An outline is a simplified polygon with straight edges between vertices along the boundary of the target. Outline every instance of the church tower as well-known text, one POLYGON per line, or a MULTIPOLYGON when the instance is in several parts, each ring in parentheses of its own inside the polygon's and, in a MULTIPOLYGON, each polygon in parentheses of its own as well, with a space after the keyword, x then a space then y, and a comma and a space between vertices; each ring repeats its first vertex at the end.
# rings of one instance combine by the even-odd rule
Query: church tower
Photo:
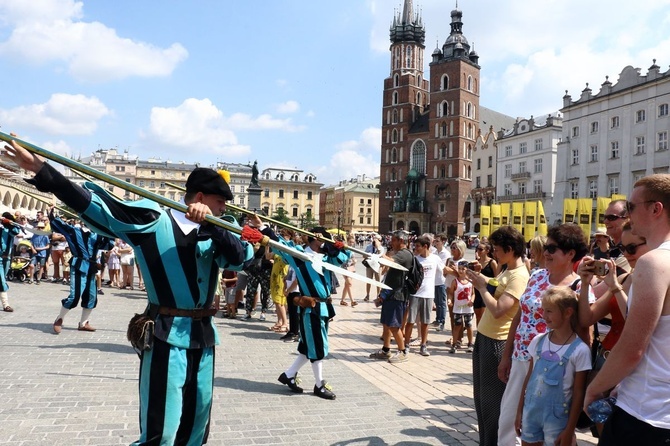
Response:
POLYGON ((412 0, 405 0, 402 12, 394 16, 393 22, 390 28, 391 52, 390 76, 384 80, 382 119, 382 130, 380 186, 380 232, 386 232, 398 229, 415 230, 409 228, 411 219, 418 230, 423 217, 417 215, 427 211, 423 198, 426 189, 423 181, 426 172, 425 153, 423 159, 416 159, 414 164, 411 163, 411 145, 409 139, 410 128, 427 114, 429 104, 428 89, 428 81, 423 77, 425 31, 420 14, 414 14, 412 0))
POLYGON ((391 51, 390 76, 384 80, 380 182, 380 233, 403 229, 419 234, 427 232, 461 235, 464 231, 464 218, 470 213, 466 203, 472 182, 472 153, 479 128, 477 112, 479 105, 479 73, 478 56, 462 33, 462 12, 456 8, 451 14, 450 34, 442 47, 433 51, 428 83, 423 72, 425 31, 420 14, 414 14, 412 0, 405 0, 402 13, 395 15, 390 29, 391 51))

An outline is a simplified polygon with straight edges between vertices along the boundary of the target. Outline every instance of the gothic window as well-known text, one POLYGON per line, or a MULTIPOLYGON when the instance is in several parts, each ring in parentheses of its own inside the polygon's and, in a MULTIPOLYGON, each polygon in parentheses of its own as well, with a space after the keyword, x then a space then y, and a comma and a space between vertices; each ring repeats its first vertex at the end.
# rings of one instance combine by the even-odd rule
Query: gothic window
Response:
POLYGON ((397 149, 394 147, 391 152, 391 161, 392 163, 396 163, 398 161, 397 156, 397 149))
POLYGON ((441 105, 441 115, 445 117, 449 115, 449 106, 447 101, 443 101, 441 105))
POLYGON ((397 143, 398 141, 398 133, 397 129, 393 129, 392 134, 392 143, 397 143))
POLYGON ((473 89, 472 81, 473 82, 472 76, 468 76, 467 79, 467 89, 468 91, 472 91, 473 89))
POLYGON ((441 87, 442 90, 448 90, 449 88, 449 79, 448 75, 444 74, 442 78, 441 87))
POLYGON ((440 178, 446 178, 446 170, 445 166, 441 166, 440 171, 440 178))
POLYGON ((394 109, 393 111, 392 118, 392 122, 393 124, 397 124, 398 122, 398 113, 397 109, 394 109))
POLYGON ((441 125, 441 129, 440 136, 445 137, 447 136, 447 126, 445 122, 444 121, 441 125))
POLYGON ((399 85, 399 76, 400 75, 396 74, 394 76, 394 87, 398 87, 399 85))
POLYGON ((472 146, 469 144, 468 143, 467 150, 467 156, 466 154, 467 159, 471 160, 472 158, 472 146))
POLYGON ((466 108, 466 114, 468 118, 472 118, 472 104, 469 102, 468 101, 466 108))
POLYGON ((408 68, 412 68, 413 67, 412 60, 412 47, 410 46, 409 45, 406 49, 406 62, 405 66, 408 68))
POLYGON ((416 103, 420 105, 421 105, 422 101, 422 96, 420 92, 418 92, 416 98, 416 103))
POLYGON ((440 154, 439 158, 441 159, 445 159, 447 156, 447 152, 446 145, 443 143, 440 149, 440 154))
POLYGON ((448 157, 451 158, 453 157, 453 142, 449 142, 449 144, 448 157))
POLYGON ((426 147, 422 140, 417 140, 412 148, 411 159, 411 168, 415 169, 419 174, 425 174, 426 156, 426 147))
POLYGON ((393 105, 397 105, 398 103, 398 92, 394 92, 393 95, 393 105))

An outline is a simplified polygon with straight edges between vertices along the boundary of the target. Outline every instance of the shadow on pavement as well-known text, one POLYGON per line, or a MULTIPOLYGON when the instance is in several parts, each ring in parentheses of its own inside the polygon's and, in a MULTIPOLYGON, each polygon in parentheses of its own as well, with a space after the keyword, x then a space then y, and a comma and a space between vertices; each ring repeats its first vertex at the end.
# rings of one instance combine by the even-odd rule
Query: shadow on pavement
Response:
POLYGON ((214 386, 217 387, 240 390, 245 392, 267 394, 274 394, 288 396, 301 394, 293 393, 287 390, 287 387, 278 382, 271 382, 255 381, 238 378, 224 378, 215 378, 214 382, 214 386))
POLYGON ((130 345, 122 345, 111 343, 88 342, 88 343, 65 344, 49 345, 39 345, 38 348, 60 350, 69 348, 76 349, 88 349, 97 350, 103 352, 114 353, 131 354, 136 356, 136 354, 130 345))

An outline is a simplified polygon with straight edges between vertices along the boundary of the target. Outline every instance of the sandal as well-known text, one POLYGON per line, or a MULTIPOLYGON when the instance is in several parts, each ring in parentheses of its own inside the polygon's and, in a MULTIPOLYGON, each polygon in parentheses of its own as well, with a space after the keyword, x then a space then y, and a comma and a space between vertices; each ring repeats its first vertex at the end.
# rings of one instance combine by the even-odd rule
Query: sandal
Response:
POLYGON ((354 300, 351 304, 352 307, 354 307, 358 305, 359 304, 355 301, 354 300))
POLYGON ((276 331, 282 327, 279 325, 274 325, 270 327, 268 327, 269 332, 270 331, 276 331))
POLYGON ((288 333, 288 327, 286 326, 281 326, 283 327, 279 327, 276 331, 275 329, 276 333, 288 333))
POLYGON ((348 303, 343 300, 340 302, 341 307, 342 306, 348 306, 348 303))

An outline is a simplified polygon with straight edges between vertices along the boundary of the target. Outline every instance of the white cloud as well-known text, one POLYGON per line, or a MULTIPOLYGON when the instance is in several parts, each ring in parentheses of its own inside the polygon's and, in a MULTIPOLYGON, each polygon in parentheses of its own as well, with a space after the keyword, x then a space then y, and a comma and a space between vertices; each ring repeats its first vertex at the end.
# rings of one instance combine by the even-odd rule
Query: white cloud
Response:
POLYGON ((351 140, 340 143, 336 146, 336 151, 331 157, 328 164, 321 166, 315 170, 318 180, 327 185, 336 184, 339 180, 346 179, 355 178, 359 175, 364 174, 370 178, 379 176, 380 166, 379 149, 381 142, 381 129, 377 128, 368 128, 362 131, 358 140, 351 140))
POLYGON ((43 143, 41 147, 52 152, 69 157, 70 156, 77 155, 73 149, 66 142, 62 140, 56 141, 48 141, 43 143))
POLYGON ((300 110, 300 106, 298 102, 293 100, 290 100, 286 102, 278 105, 277 108, 277 112, 283 114, 290 114, 298 112, 300 110))
POLYGON ((7 127, 18 127, 33 130, 40 130, 51 134, 74 135, 91 135, 97 130, 99 120, 110 115, 111 111, 96 97, 88 97, 80 94, 76 95, 57 93, 52 95, 46 103, 21 106, 10 109, 0 109, 0 121, 7 127))
POLYGON ((149 135, 151 139, 170 146, 185 148, 191 151, 221 154, 237 157, 251 153, 250 147, 239 143, 235 131, 278 130, 289 132, 301 131, 303 127, 293 125, 290 119, 277 119, 267 114, 256 117, 241 113, 236 113, 227 117, 208 99, 201 99, 189 98, 177 107, 168 108, 162 107, 155 107, 151 110, 149 135))
POLYGON ((79 20, 82 16, 82 3, 69 0, 43 0, 27 2, 17 2, 10 0, 0 0, 0 16, 4 16, 3 25, 13 28, 9 38, 0 44, 0 56, 6 56, 36 64, 44 64, 54 62, 65 64, 70 74, 80 80, 90 82, 100 82, 127 78, 132 76, 147 77, 166 76, 172 73, 176 66, 188 57, 188 51, 181 45, 176 43, 167 48, 159 48, 153 45, 118 36, 116 31, 98 22, 86 22, 79 20))

